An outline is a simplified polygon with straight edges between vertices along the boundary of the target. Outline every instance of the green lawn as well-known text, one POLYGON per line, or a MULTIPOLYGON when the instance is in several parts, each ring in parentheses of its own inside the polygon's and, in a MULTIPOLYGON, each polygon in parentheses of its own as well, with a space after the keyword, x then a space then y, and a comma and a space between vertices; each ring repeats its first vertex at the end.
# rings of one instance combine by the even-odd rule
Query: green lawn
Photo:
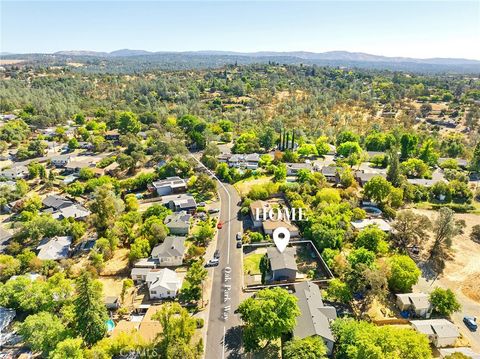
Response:
POLYGON ((249 254, 251 255, 247 255, 244 259, 244 273, 253 275, 257 274, 261 274, 260 269, 260 261, 264 254, 249 254))

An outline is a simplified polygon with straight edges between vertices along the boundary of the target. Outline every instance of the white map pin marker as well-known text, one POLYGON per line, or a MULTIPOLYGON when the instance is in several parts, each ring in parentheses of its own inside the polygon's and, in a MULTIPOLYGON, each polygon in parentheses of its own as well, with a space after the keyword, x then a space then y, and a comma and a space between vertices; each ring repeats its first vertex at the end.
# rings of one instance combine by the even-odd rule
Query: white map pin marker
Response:
POLYGON ((272 237, 273 235, 273 240, 277 248, 280 253, 283 253, 287 246, 289 242, 290 238, 290 233, 288 229, 284 227, 277 227, 273 232, 272 237))

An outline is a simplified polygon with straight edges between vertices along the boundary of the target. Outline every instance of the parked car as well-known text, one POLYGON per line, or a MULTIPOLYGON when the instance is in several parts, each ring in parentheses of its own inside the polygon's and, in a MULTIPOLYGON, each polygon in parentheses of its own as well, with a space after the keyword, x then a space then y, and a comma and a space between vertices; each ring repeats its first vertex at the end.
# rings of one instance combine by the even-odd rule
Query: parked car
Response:
POLYGON ((220 212, 220 209, 218 208, 212 208, 207 211, 211 214, 218 213, 220 212))
POLYGON ((215 259, 210 259, 205 265, 205 267, 214 267, 219 265, 219 260, 214 258, 215 259))
POLYGON ((220 258, 220 252, 217 248, 217 250, 215 250, 214 254, 214 258, 216 259, 220 258))
POLYGON ((472 331, 476 331, 478 327, 478 325, 476 321, 476 317, 471 317, 465 316, 463 319, 463 321, 468 328, 472 331))
POLYGON ((242 242, 241 241, 237 241, 236 244, 236 248, 242 248, 242 242))
POLYGON ((222 229, 223 225, 223 223, 222 222, 218 222, 217 227, 217 229, 222 229))
POLYGON ((237 232, 236 236, 236 240, 239 241, 243 240, 242 239, 242 235, 241 232, 237 232))

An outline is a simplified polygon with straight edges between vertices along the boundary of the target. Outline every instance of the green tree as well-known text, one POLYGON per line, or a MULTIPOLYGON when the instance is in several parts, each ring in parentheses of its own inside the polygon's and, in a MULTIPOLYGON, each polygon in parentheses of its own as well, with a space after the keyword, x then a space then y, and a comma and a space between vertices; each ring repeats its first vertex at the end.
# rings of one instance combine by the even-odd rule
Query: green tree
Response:
POLYGON ((471 170, 476 172, 480 172, 480 140, 476 145, 474 150, 472 158, 470 164, 470 168, 471 170))
POLYGON ((420 147, 419 155, 419 159, 420 159, 424 162, 430 166, 433 166, 437 164, 438 158, 439 157, 438 153, 435 149, 435 145, 433 139, 429 139, 423 142, 421 149, 420 147))
POLYGON ((11 256, 10 255, 0 254, 0 281, 5 281, 9 279, 10 277, 19 273, 21 267, 21 263, 18 259, 11 256))
POLYGON ((361 247, 352 251, 351 251, 347 257, 347 260, 351 266, 354 270, 360 265, 362 264, 368 267, 370 267, 374 265, 376 257, 375 253, 366 249, 366 248, 361 247))
POLYGON ((142 258, 146 258, 150 255, 151 247, 149 241, 144 238, 140 237, 135 239, 134 243, 131 245, 129 255, 129 259, 131 263, 132 263, 142 258))
POLYGON ((388 279, 388 283, 391 290, 395 292, 406 293, 411 291, 413 285, 417 283, 421 273, 413 260, 409 256, 403 255, 394 255, 389 259, 390 269, 390 274, 388 279))
POLYGON ((281 182, 285 180, 287 176, 287 168, 285 164, 282 163, 277 166, 276 167, 274 171, 274 177, 273 177, 275 182, 281 182))
POLYGON ((392 185, 396 187, 400 186, 402 180, 401 176, 400 165, 399 156, 396 149, 392 150, 390 150, 388 154, 388 161, 389 165, 387 171, 387 179, 392 185))
POLYGON ((392 326, 379 326, 363 321, 357 321, 349 319, 338 319, 332 323, 331 327, 336 340, 336 358, 358 359, 373 358, 382 359, 393 358, 416 359, 431 359, 432 355, 428 339, 425 335, 418 333, 411 329, 399 328, 392 326))
POLYGON ((369 226, 358 233, 357 237, 355 241, 355 247, 358 248, 362 247, 367 249, 375 253, 386 253, 388 249, 388 245, 385 241, 387 237, 386 233, 382 231, 382 230, 375 226, 369 226))
POLYGON ((103 302, 102 284, 98 281, 94 280, 89 272, 83 272, 76 281, 76 295, 74 301, 75 333, 83 338, 87 345, 92 345, 105 336, 107 331, 106 322, 108 316, 106 308, 103 302))
POLYGON ((399 248, 406 249, 412 246, 418 246, 423 241, 427 240, 429 236, 428 233, 432 226, 430 219, 427 216, 414 213, 412 210, 405 210, 397 213, 395 221, 391 226, 395 229, 393 237, 395 243, 399 248))
POLYGON ((291 332, 295 326, 296 322, 296 318, 300 313, 297 303, 297 298, 284 289, 277 287, 270 289, 265 289, 258 291, 255 297, 248 298, 241 303, 237 310, 241 317, 244 323, 243 337, 245 350, 249 352, 260 348, 262 343, 265 342, 264 347, 271 341, 291 332))
POLYGON ((152 318, 159 321, 163 330, 155 341, 155 345, 160 352, 159 358, 176 358, 199 359, 203 352, 203 345, 201 340, 197 343, 192 343, 192 339, 196 328, 196 322, 195 318, 191 317, 187 310, 183 308, 177 303, 164 303, 152 318))
POLYGON ((449 289, 444 289, 437 286, 430 294, 429 299, 431 304, 434 311, 442 316, 449 316, 455 312, 460 310, 461 307, 453 291, 449 289))
POLYGON ((415 158, 411 158, 401 164, 401 170, 403 174, 410 178, 424 178, 430 175, 429 167, 422 160, 415 158))
POLYGON ((276 143, 277 137, 276 133, 274 129, 270 127, 266 127, 260 134, 259 139, 259 143, 261 147, 267 151, 268 151, 274 147, 275 143, 276 143))
POLYGON ((318 138, 315 143, 318 155, 320 156, 324 156, 325 155, 330 151, 330 147, 328 142, 328 138, 324 136, 322 136, 318 138))
POLYGON ((327 358, 327 350, 326 346, 321 337, 317 336, 311 336, 301 339, 295 339, 288 341, 285 345, 283 349, 283 359, 320 359, 327 358))
POLYGON ((344 143, 347 142, 359 142, 359 138, 357 135, 350 131, 344 131, 340 133, 339 133, 336 138, 336 145, 339 146, 344 143))
POLYGON ((349 303, 353 298, 352 292, 348 284, 344 282, 337 278, 333 278, 328 284, 327 291, 327 297, 332 300, 339 301, 343 303, 349 303))
POLYGON ((452 241, 455 236, 462 234, 466 223, 462 220, 456 220, 454 217, 454 212, 450 209, 446 207, 443 207, 439 209, 437 218, 434 223, 433 227, 434 239, 434 243, 430 250, 430 255, 429 260, 433 262, 434 267, 439 273, 443 272, 445 261, 449 256, 449 252, 452 245, 452 241))
POLYGON ((189 301, 197 301, 201 299, 203 290, 202 287, 202 283, 206 278, 208 273, 203 264, 203 260, 197 260, 191 264, 186 273, 184 283, 181 292, 183 299, 189 301))
POLYGON ((392 190, 392 186, 390 182, 387 181, 384 177, 380 176, 375 176, 369 180, 364 186, 364 196, 378 203, 383 203, 386 201, 392 190))
POLYGON ((77 139, 74 137, 72 138, 68 141, 68 146, 69 150, 74 150, 78 148, 79 147, 79 143, 77 139))
POLYGON ((347 158, 353 155, 360 155, 362 151, 362 150, 358 142, 344 142, 337 147, 337 154, 347 158))
POLYGON ((403 159, 407 159, 414 156, 417 150, 418 138, 416 135, 408 133, 404 134, 403 134, 400 140, 401 148, 401 158, 403 159))
POLYGON ((138 119, 136 115, 131 112, 123 112, 119 114, 119 129, 120 133, 124 134, 129 133, 133 133, 135 134, 139 132, 141 128, 141 124, 138 119))
POLYGON ((59 318, 47 312, 40 312, 40 313, 28 316, 23 323, 20 324, 18 333, 22 336, 29 347, 36 352, 41 352, 43 356, 48 357, 49 353, 53 351, 57 344, 66 338, 67 332, 65 327, 59 318))
POLYGON ((89 206, 92 213, 92 220, 94 225, 100 233, 102 233, 109 228, 112 228, 117 217, 124 209, 123 201, 114 194, 110 185, 102 185, 95 190, 94 199, 90 202, 89 206))
POLYGON ((51 359, 84 359, 85 357, 83 353, 83 340, 80 338, 68 338, 58 343, 55 349, 50 356, 51 359))

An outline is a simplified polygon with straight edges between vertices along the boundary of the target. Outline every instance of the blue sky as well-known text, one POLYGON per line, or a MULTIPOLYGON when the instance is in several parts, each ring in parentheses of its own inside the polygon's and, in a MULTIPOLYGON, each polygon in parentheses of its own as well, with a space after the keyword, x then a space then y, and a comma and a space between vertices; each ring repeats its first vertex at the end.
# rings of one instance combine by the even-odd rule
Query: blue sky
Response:
POLYGON ((0 0, 1 20, 0 51, 21 53, 32 52, 53 52, 61 50, 82 50, 111 51, 125 48, 158 51, 221 50, 238 51, 295 51, 299 50, 319 52, 336 50, 357 51, 389 56, 430 57, 457 57, 480 59, 480 1, 350 1, 221 1, 68 1, 10 1, 0 0))

